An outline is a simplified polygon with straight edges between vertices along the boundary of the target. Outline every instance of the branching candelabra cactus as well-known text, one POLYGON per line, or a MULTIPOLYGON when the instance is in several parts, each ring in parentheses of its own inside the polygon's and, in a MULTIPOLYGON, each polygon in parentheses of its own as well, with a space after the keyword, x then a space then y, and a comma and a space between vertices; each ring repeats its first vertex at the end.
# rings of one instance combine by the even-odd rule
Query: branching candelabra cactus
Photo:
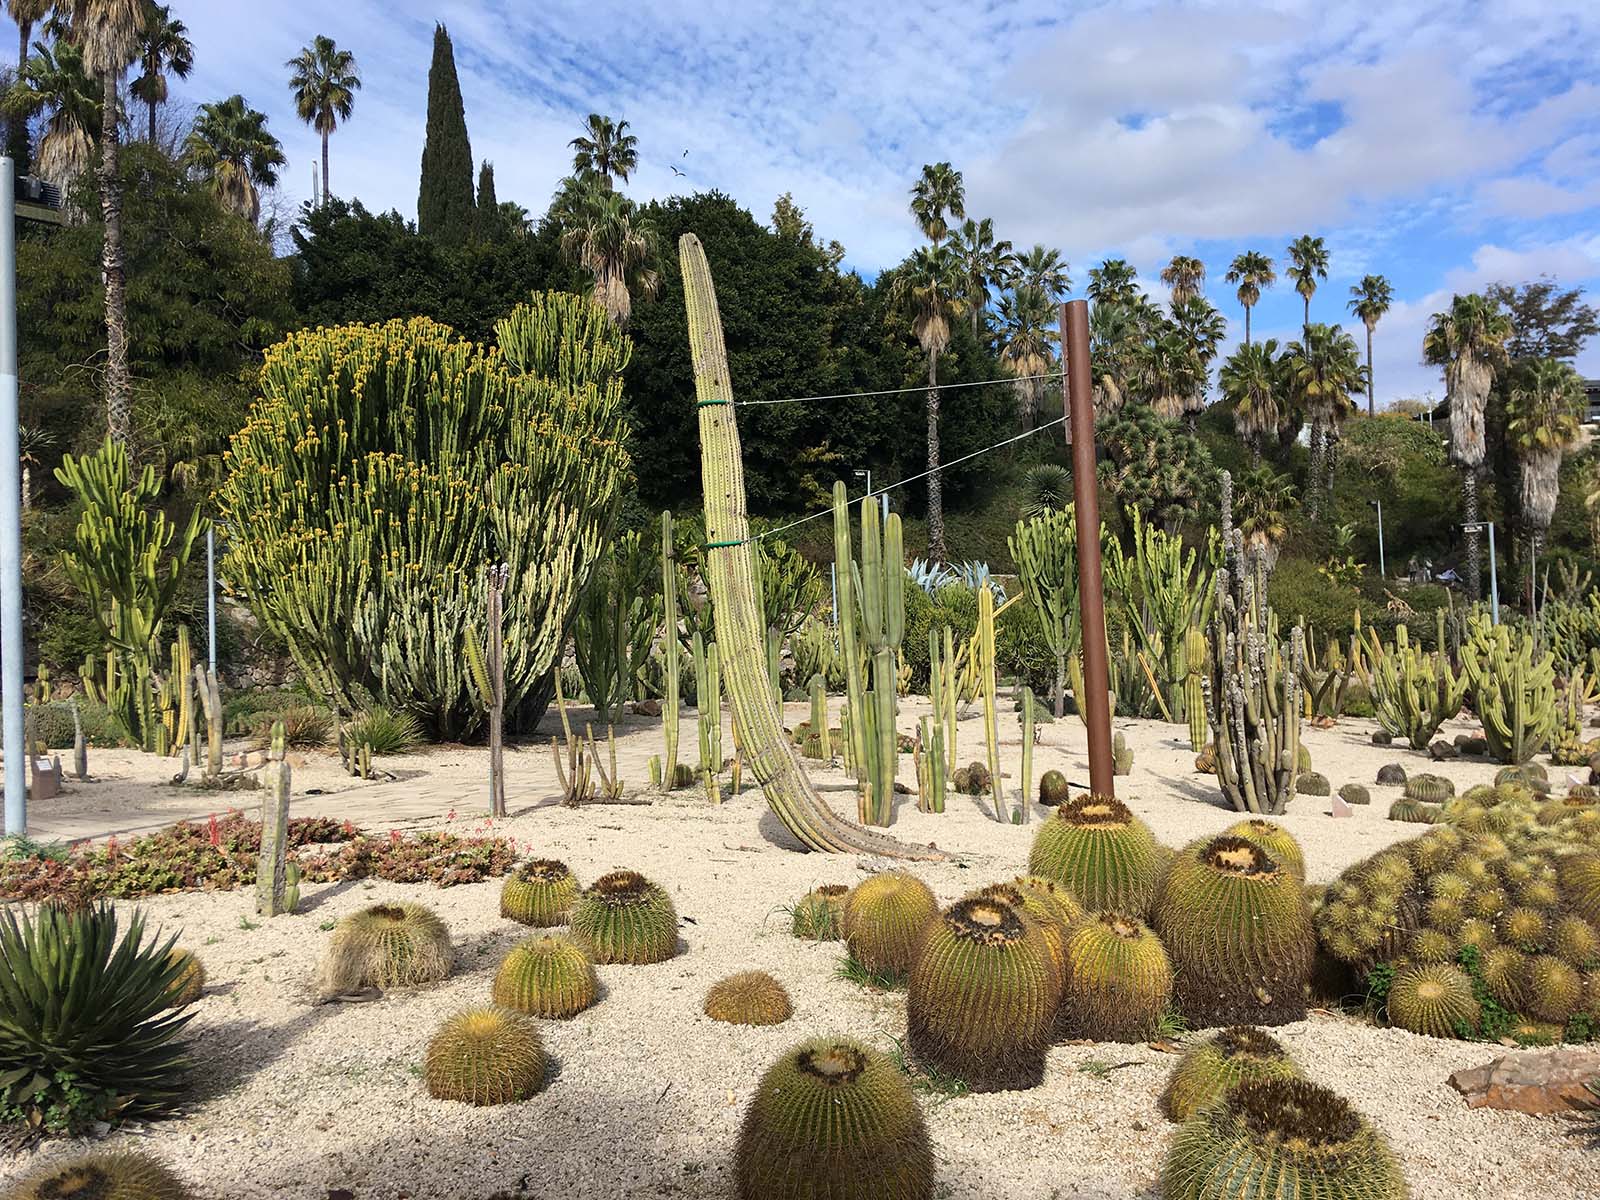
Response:
POLYGON ((1055 717, 1063 717, 1068 657, 1075 653, 1081 636, 1076 538, 1073 505, 1019 522, 1007 545, 1016 564, 1024 592, 1033 607, 1046 642, 1056 657, 1056 670, 1053 699, 1055 717))
POLYGON ((1462 650, 1462 669, 1472 690, 1474 707, 1482 720, 1491 755, 1498 761, 1510 764, 1524 763, 1545 748, 1555 731, 1558 719, 1552 654, 1538 650, 1535 637, 1530 632, 1515 632, 1507 625, 1490 626, 1480 618, 1474 618, 1476 626, 1462 650))
POLYGON ((1393 736, 1404 736, 1413 749, 1425 750, 1443 723, 1460 711, 1468 684, 1467 675, 1454 669, 1445 648, 1445 619, 1442 610, 1436 614, 1437 628, 1436 650, 1426 653, 1410 641, 1406 625, 1397 625, 1394 645, 1384 645, 1369 626, 1367 633, 1367 652, 1372 664, 1365 674, 1379 722, 1393 736))
POLYGON ((1210 720, 1215 733, 1217 779, 1235 810, 1266 814, 1282 813, 1294 795, 1299 766, 1299 737, 1303 698, 1293 667, 1301 653, 1298 636, 1292 641, 1287 669, 1277 645, 1277 621, 1266 601, 1266 568, 1259 552, 1247 560, 1243 537, 1231 527, 1231 479, 1223 472, 1223 530, 1229 565, 1216 571, 1216 601, 1212 627, 1212 662, 1207 689, 1210 720))

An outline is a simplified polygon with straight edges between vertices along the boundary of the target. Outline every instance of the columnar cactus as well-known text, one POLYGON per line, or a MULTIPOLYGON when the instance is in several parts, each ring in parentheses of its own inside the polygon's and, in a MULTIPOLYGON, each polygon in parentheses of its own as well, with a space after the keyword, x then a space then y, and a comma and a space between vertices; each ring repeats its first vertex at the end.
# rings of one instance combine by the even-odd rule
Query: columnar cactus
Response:
MULTIPOLYGON (((706 565, 718 638, 730 667, 725 685, 742 746, 775 814, 802 843, 813 850, 875 854, 894 857, 940 859, 946 856, 931 848, 916 848, 842 820, 827 807, 805 775, 794 749, 786 738, 763 671, 766 627, 757 603, 754 557, 745 499, 739 438, 732 400, 732 386, 709 267, 698 238, 686 233, 679 242, 691 347, 695 370, 707 536, 706 565)), ((850 696, 851 716, 859 713, 859 696, 850 696)), ((856 648, 846 646, 847 660, 856 648)), ((841 571, 841 592, 847 587, 841 571)))
POLYGON ((905 621, 903 541, 899 514, 890 513, 880 532, 878 505, 865 502, 861 504, 861 559, 856 575, 860 603, 861 631, 872 662, 872 689, 862 697, 861 716, 868 823, 885 827, 893 822, 894 785, 898 760, 896 658, 903 637, 905 621))
POLYGON ((1367 650, 1372 666, 1366 678, 1380 725, 1393 736, 1406 738, 1413 749, 1425 750, 1445 721, 1455 716, 1462 706, 1468 684, 1466 672, 1458 673, 1452 666, 1443 640, 1444 612, 1437 611, 1438 630, 1435 650, 1428 654, 1410 642, 1406 625, 1397 625, 1394 645, 1384 645, 1369 625, 1367 650))
POLYGON ((661 564, 664 626, 662 640, 662 651, 664 668, 663 721, 664 751, 661 789, 670 790, 677 785, 680 729, 680 653, 678 639, 678 570, 675 555, 675 539, 672 512, 664 509, 661 516, 661 564))
POLYGON ((720 650, 715 642, 707 646, 698 630, 694 635, 692 646, 696 681, 696 697, 700 762, 700 772, 709 800, 718 804, 721 799, 719 778, 723 764, 721 705, 722 680, 720 650))
POLYGON ((1491 754, 1498 762, 1522 764, 1544 749, 1555 732, 1558 720, 1553 661, 1550 652, 1541 652, 1532 632, 1515 633, 1506 625, 1493 626, 1479 625, 1462 649, 1463 671, 1472 688, 1474 708, 1481 718, 1491 754))
POLYGON ((1018 522, 1008 541, 1008 548, 1017 567, 1022 588, 1033 608, 1045 641, 1055 655, 1056 665, 1053 699, 1055 717, 1063 717, 1068 658, 1075 652, 1081 636, 1076 536, 1073 504, 1018 522))
POLYGON ((1185 636, 1184 645, 1184 704, 1189 725, 1191 748, 1197 755, 1207 744, 1207 722, 1204 695, 1204 684, 1208 647, 1203 631, 1196 625, 1190 627, 1185 636))

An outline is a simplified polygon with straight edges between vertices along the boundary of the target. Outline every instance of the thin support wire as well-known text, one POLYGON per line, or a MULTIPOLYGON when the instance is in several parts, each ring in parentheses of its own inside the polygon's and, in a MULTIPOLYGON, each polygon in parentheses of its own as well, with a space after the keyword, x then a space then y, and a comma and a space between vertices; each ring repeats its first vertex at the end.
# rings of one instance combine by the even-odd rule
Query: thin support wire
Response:
POLYGON ((827 395, 803 396, 778 399, 736 401, 735 405, 739 407, 770 405, 814 401, 827 401, 902 394, 935 390, 942 391, 991 385, 1063 378, 1063 373, 1058 371, 1039 375, 1011 376, 970 382, 912 386, 901 388, 827 395))

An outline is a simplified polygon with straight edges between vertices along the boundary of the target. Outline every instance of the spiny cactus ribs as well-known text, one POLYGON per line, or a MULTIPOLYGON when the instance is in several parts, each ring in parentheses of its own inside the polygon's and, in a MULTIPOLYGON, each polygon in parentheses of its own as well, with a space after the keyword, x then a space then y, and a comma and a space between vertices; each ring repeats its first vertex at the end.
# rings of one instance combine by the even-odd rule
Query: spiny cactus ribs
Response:
POLYGON ((598 997, 598 983, 592 963, 581 948, 564 937, 544 936, 525 939, 511 950, 498 968, 491 989, 491 996, 496 1004, 527 1014, 548 1019, 569 1018, 593 1005, 598 997))
POLYGON ((1267 1033, 1253 1027, 1235 1025, 1196 1043, 1188 1049, 1173 1071, 1163 1096, 1163 1105, 1171 1120, 1184 1121, 1216 1101, 1241 1082, 1251 1079, 1300 1077, 1299 1069, 1281 1044, 1267 1033))
POLYGON ((1392 1024, 1414 1032, 1440 1038, 1470 1036, 1477 1031, 1481 1018, 1481 1008, 1475 996, 1471 980, 1463 971, 1448 963, 1406 965, 1395 974, 1387 999, 1387 1011, 1392 1024))
POLYGON ((205 987, 206 975, 202 962, 190 951, 176 947, 168 955, 169 961, 179 967, 179 972, 169 989, 168 994, 171 1007, 180 1008, 188 1006, 200 998, 205 987))
POLYGON ((794 907, 791 923, 792 936, 806 940, 821 941, 836 941, 842 937, 843 905, 850 890, 843 884, 828 884, 812 889, 794 907))
POLYGON ((390 988, 422 985, 447 978, 455 957, 446 926, 432 910, 411 901, 374 905, 343 918, 336 927, 321 969, 321 991, 326 995, 349 993, 364 987, 390 988))
POLYGON ((739 1200, 933 1200, 935 1164, 922 1113, 903 1074, 882 1053, 850 1038, 818 1038, 801 1044, 780 1057, 761 1079, 742 1126, 734 1159, 739 1200))
POLYGON ((972 1091, 985 1092, 1037 1086, 1041 1081, 1060 999, 1060 972, 1037 925, 1006 903, 985 896, 956 902, 929 930, 910 978, 907 1005, 908 1046, 920 1061, 965 1081, 972 1091))
POLYGON ((1115 909, 1143 916, 1153 899, 1162 864, 1153 833, 1123 803, 1113 798, 1084 794, 1060 806, 1053 817, 1042 824, 1030 852, 1029 873, 1052 878, 1068 887, 1089 910, 1115 909))
POLYGON ((528 1098, 542 1087, 548 1061, 535 1023, 529 1018, 502 1008, 481 1008, 461 1012, 447 1021, 429 1044, 423 1071, 429 1093, 437 1099, 454 1100, 482 1106, 510 1103, 528 1098))
POLYGON ((502 916, 529 926, 548 927, 565 924, 579 892, 578 882, 564 862, 542 859, 526 863, 507 879, 502 889, 500 909, 502 916))
POLYGON ((1061 771, 1052 769, 1045 772, 1040 779, 1039 788, 1039 803, 1046 807, 1056 807, 1070 799, 1068 780, 1061 771))
POLYGON ((1241 821, 1230 827, 1225 833, 1252 841, 1303 881, 1305 877, 1305 864, 1303 851, 1292 834, 1282 826, 1274 822, 1260 818, 1241 821))
POLYGON ((135 1153, 96 1153, 48 1164, 18 1182, 4 1194, 8 1200, 191 1200, 192 1194, 164 1165, 147 1155, 135 1153))
POLYGON ((842 929, 850 956, 867 971, 890 978, 903 977, 910 972, 927 929, 938 916, 938 904, 930 889, 919 879, 905 872, 886 872, 866 878, 851 891, 844 903, 842 929))
POLYGON ((1305 989, 1313 965, 1316 943, 1303 883, 1255 843, 1231 834, 1190 846, 1174 858, 1153 911, 1153 923, 1174 963, 1179 1007, 1194 1025, 1222 1025, 1247 1017, 1256 1024, 1278 1024, 1304 1017, 1305 989))
POLYGON ((751 971, 736 974, 720 980, 709 989, 704 1002, 704 1011, 711 1019, 727 1023, 762 1026, 780 1024, 792 1015, 792 1004, 786 991, 778 981, 765 972, 751 971))
POLYGON ((570 927, 574 941, 590 954, 594 962, 640 965, 667 961, 677 952, 677 917, 674 906, 664 890, 635 871, 621 870, 604 875, 581 893, 573 908, 570 927))
POLYGON ((1062 1011, 1062 1025, 1069 1035, 1111 1041, 1141 1041, 1153 1035, 1170 1002, 1173 988, 1173 968, 1160 939, 1135 916, 1117 911, 1085 915, 1070 928, 1066 942, 1067 982, 1062 1011))
POLYGON ((1185 1123, 1173 1143, 1162 1174, 1162 1195, 1168 1200, 1234 1200, 1239 1197, 1273 1196, 1287 1200, 1403 1200, 1409 1193, 1395 1157, 1380 1136, 1340 1096, 1300 1079, 1246 1080, 1185 1123))

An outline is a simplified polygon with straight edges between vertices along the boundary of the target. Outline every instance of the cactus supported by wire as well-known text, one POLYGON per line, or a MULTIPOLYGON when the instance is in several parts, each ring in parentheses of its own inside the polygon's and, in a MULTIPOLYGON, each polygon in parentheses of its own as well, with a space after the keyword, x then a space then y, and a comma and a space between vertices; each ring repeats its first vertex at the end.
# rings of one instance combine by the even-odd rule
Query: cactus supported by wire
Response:
POLYGON ((1293 797, 1299 769, 1299 742, 1303 695, 1292 666, 1298 651, 1298 638, 1289 647, 1290 666, 1286 667, 1277 645, 1277 620, 1267 603, 1265 562, 1259 551, 1247 559, 1242 533, 1231 527, 1231 481, 1224 471, 1224 536, 1229 565, 1216 570, 1216 603, 1212 626, 1212 660, 1207 686, 1210 722, 1215 733, 1215 764, 1220 787, 1236 811, 1281 815, 1293 797))
POLYGON ((678 571, 675 553, 674 523, 670 510, 663 510, 661 517, 661 563, 663 606, 663 625, 662 648, 664 675, 663 704, 664 768, 661 775, 661 790, 670 790, 677 785, 680 727, 680 658, 678 636, 678 571))
POLYGON ((976 637, 976 649, 973 658, 978 674, 978 682, 983 701, 986 744, 988 753, 989 780, 996 819, 1003 822, 1008 820, 1005 802, 999 755, 996 703, 996 660, 993 597, 990 588, 980 587, 978 591, 978 627, 976 637))
MULTIPOLYGON (((699 240, 690 233, 680 238, 680 258, 695 375, 707 535, 706 572, 713 602, 717 641, 724 655, 725 685, 743 749, 774 813, 803 844, 814 850, 937 860, 946 857, 936 849, 915 847, 844 821, 828 808, 805 775, 794 747, 784 735, 780 714, 772 701, 764 667, 766 626, 757 601, 754 557, 746 506, 740 445, 727 358, 709 267, 699 240)), ((840 572, 840 592, 846 591, 848 574, 840 572)), ((856 696, 851 695, 851 712, 858 712, 856 696)))
POLYGON ((1427 654, 1410 641, 1406 625, 1397 625, 1394 645, 1384 645, 1369 625, 1367 632, 1367 650, 1372 666, 1363 674, 1373 699, 1376 716, 1383 728, 1393 736, 1406 738, 1412 749, 1425 750, 1444 722, 1459 712, 1469 683, 1465 672, 1456 673, 1444 648, 1445 617, 1442 609, 1437 612, 1436 650, 1427 654))
POLYGON ((700 633, 696 631, 693 642, 701 776, 709 799, 714 803, 720 802, 721 793, 718 781, 723 761, 721 737, 721 680, 720 655, 717 643, 706 646, 700 633))
POLYGON ((1480 617, 1462 651, 1462 669, 1472 690, 1474 708, 1482 720, 1491 756, 1502 763, 1515 764, 1526 762, 1546 747, 1559 724, 1552 654, 1540 651, 1532 632, 1514 632, 1506 625, 1490 626, 1480 617))

